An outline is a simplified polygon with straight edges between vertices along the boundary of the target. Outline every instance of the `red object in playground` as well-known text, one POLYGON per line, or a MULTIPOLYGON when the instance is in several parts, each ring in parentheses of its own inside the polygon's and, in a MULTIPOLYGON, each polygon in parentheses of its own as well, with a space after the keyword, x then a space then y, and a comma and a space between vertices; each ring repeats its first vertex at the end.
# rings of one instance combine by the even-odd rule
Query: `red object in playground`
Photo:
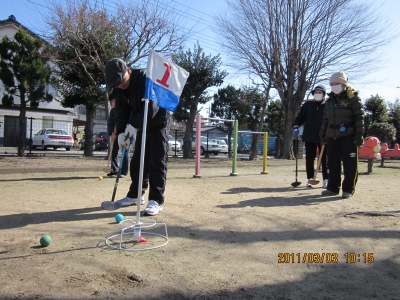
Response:
POLYGON ((380 153, 383 158, 400 158, 400 153, 399 144, 395 144, 393 149, 388 149, 388 145, 387 143, 383 143, 381 146, 381 148, 380 153))
POLYGON ((382 158, 380 153, 381 149, 380 141, 377 137, 369 136, 365 138, 365 141, 363 146, 359 148, 359 158, 365 158, 374 159, 374 158, 378 159, 382 158))

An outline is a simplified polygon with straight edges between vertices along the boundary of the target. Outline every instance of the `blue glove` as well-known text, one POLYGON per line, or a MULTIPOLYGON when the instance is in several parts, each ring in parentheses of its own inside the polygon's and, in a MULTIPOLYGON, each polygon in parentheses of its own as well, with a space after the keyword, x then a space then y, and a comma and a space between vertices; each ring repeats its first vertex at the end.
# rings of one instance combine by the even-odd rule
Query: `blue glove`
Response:
POLYGON ((298 138, 299 136, 299 128, 298 127, 294 127, 293 134, 294 134, 294 138, 298 138))

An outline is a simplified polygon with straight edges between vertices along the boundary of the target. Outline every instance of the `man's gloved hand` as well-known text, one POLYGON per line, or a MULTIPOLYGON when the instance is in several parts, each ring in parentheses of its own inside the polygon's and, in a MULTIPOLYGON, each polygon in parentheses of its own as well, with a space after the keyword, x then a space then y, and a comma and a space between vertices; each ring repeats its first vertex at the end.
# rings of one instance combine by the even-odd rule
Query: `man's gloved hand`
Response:
POLYGON ((327 138, 326 140, 325 136, 320 136, 320 144, 322 145, 327 143, 327 138))
POLYGON ((294 126, 293 129, 294 138, 296 138, 296 140, 299 136, 299 130, 298 126, 294 126))
POLYGON ((354 143, 357 147, 361 147, 364 143, 363 133, 362 135, 362 133, 356 133, 354 139, 353 143, 354 141, 354 143))
POLYGON ((132 137, 134 133, 136 133, 137 130, 132 125, 128 124, 126 127, 124 135, 130 137, 128 138, 132 137))
POLYGON ((124 147, 129 148, 130 143, 130 139, 126 137, 125 133, 120 133, 118 136, 118 144, 120 149, 122 149, 122 147, 124 147))

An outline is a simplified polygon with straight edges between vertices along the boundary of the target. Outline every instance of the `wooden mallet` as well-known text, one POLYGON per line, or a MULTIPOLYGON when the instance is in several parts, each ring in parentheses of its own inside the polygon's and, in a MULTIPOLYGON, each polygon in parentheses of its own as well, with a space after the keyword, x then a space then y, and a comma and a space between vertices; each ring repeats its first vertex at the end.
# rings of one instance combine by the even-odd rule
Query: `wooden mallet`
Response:
POLYGON ((318 161, 316 170, 314 176, 314 178, 309 180, 309 182, 311 185, 315 185, 319 184, 320 181, 316 179, 318 172, 319 169, 321 164, 322 158, 324 152, 325 144, 323 144, 321 148, 321 150, 320 152, 318 161))

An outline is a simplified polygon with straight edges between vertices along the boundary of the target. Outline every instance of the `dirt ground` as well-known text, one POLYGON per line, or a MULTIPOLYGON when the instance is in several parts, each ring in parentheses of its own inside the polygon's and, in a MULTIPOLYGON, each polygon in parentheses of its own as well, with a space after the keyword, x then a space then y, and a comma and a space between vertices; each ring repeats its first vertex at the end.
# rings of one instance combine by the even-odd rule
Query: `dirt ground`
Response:
MULTIPOLYGON (((303 182, 297 189, 290 186, 295 180, 294 161, 269 159, 268 174, 261 174, 263 161, 239 161, 237 167, 237 176, 231 176, 231 162, 226 159, 201 159, 201 178, 195 178, 195 160, 170 159, 164 210, 158 216, 139 219, 148 225, 151 219, 157 224, 141 229, 150 244, 134 243, 132 234, 123 234, 122 250, 116 250, 106 245, 106 238, 119 235, 107 241, 111 246, 119 247, 121 227, 115 220, 115 215, 119 213, 132 222, 136 220, 136 206, 122 208, 116 211, 104 211, 100 206, 102 202, 111 199, 116 178, 98 179, 107 163, 101 159, 67 158, 32 158, 0 157, 0 169, 22 170, 44 168, 47 172, 0 174, 0 225, 1 233, 0 256, 0 299, 400 299, 400 205, 399 201, 400 161, 387 161, 384 168, 374 166, 372 174, 366 176, 367 163, 360 163, 360 174, 356 193, 352 198, 322 197, 320 185, 310 188, 305 187, 305 161, 299 160, 299 181, 303 182), (49 247, 40 247, 39 240, 44 233, 50 235, 53 241, 49 247), (59 167, 85 167, 96 171, 62 172, 59 167), (152 250, 142 248, 163 246, 152 250)), ((129 187, 129 177, 120 180, 117 192, 117 199, 124 197, 129 187)))

